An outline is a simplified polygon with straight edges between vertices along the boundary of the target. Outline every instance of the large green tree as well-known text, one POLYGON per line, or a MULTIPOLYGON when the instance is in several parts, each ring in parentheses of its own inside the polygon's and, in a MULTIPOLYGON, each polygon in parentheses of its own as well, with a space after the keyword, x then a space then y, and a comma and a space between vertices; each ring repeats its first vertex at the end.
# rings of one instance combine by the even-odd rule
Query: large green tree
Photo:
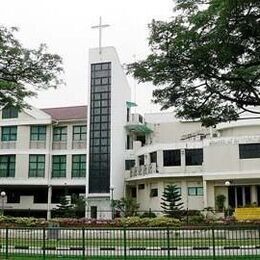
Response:
POLYGON ((35 96, 38 89, 46 89, 50 87, 56 87, 62 83, 62 76, 63 70, 61 57, 55 54, 48 53, 46 45, 42 44, 38 49, 30 49, 24 48, 20 42, 15 38, 14 34, 17 29, 15 28, 7 28, 3 26, 0 26, 0 106, 6 105, 20 108, 28 106, 24 98, 35 96))
POLYGON ((149 44, 151 48, 151 53, 145 60, 131 64, 128 67, 130 73, 141 82, 151 82, 158 87, 154 92, 154 102, 162 105, 162 110, 174 106, 178 117, 189 119, 200 119, 204 125, 209 126, 221 122, 236 120, 241 112, 246 111, 258 113, 254 108, 260 104, 260 0, 177 0, 172 20, 166 21, 154 21, 149 25, 150 31, 149 44))

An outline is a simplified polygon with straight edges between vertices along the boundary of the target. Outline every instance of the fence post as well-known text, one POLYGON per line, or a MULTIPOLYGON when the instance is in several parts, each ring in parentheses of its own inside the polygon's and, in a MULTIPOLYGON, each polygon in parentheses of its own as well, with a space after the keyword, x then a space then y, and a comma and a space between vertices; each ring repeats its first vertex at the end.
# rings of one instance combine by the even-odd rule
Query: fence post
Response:
POLYGON ((44 226, 42 232, 43 230, 43 249, 42 247, 43 253, 43 259, 45 259, 46 254, 45 256, 46 252, 46 235, 45 228, 44 226))
POLYGON ((9 244, 8 241, 9 243, 8 230, 9 230, 7 226, 6 230, 5 243, 6 241, 5 246, 6 244, 5 249, 5 257, 7 260, 9 255, 8 252, 8 248, 9 244))
POLYGON ((170 259, 170 237, 169 226, 167 226, 167 251, 168 259, 170 259))
POLYGON ((127 240, 126 231, 126 227, 123 228, 123 233, 124 247, 124 259, 127 259, 127 240))
POLYGON ((83 226, 82 231, 82 247, 83 259, 85 259, 85 229, 83 226))
POLYGON ((213 259, 216 259, 216 255, 215 248, 216 250, 215 245, 215 234, 214 230, 215 232, 214 227, 212 227, 212 240, 213 254, 213 259))

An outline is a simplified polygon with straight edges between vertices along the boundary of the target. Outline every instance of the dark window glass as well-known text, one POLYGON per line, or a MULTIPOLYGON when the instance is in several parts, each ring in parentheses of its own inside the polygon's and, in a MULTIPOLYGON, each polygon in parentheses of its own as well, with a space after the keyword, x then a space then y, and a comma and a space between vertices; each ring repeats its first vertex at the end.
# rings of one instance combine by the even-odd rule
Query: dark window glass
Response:
POLYGON ((140 155, 142 156, 138 156, 139 163, 140 167, 142 165, 144 165, 144 155, 140 155))
POLYGON ((203 149, 185 149, 185 156, 186 164, 187 166, 196 165, 202 165, 203 161, 203 149))
POLYGON ((246 205, 250 205, 251 203, 251 187, 250 186, 246 186, 244 187, 245 191, 245 203, 246 205))
POLYGON ((139 190, 145 189, 145 184, 139 184, 138 187, 139 190))
POLYGON ((53 128, 53 140, 54 142, 59 141, 66 141, 67 139, 67 127, 65 126, 63 127, 57 127, 53 128))
POLYGON ((132 187, 131 190, 131 196, 132 198, 136 198, 137 196, 137 192, 136 187, 132 187))
POLYGON ((157 197, 158 195, 158 189, 156 188, 152 189, 151 189, 150 193, 150 197, 157 197))
POLYGON ((3 108, 2 113, 2 119, 18 118, 18 109, 16 107, 10 106, 11 107, 7 107, 3 108))
POLYGON ((87 130, 87 129, 86 125, 82 125, 80 126, 73 126, 73 140, 76 141, 81 141, 86 140, 87 130))
POLYGON ((157 152, 154 152, 150 153, 150 162, 153 163, 157 163, 157 152))
POLYGON ((2 131, 1 138, 2 141, 16 141, 17 139, 17 126, 4 126, 6 127, 2 127, 2 131))
POLYGON ((86 155, 84 154, 82 155, 73 155, 72 158, 72 176, 73 178, 78 177, 85 177, 86 175, 86 155))
POLYGON ((91 114, 90 121, 90 143, 89 152, 90 150, 89 159, 89 193, 108 193, 110 185, 110 114, 110 95, 111 73, 110 74, 111 67, 110 63, 99 63, 97 64, 91 64, 91 101, 90 114, 91 114))
POLYGON ((167 150, 163 151, 163 156, 164 166, 180 166, 181 164, 181 157, 180 150, 167 150))
POLYGON ((30 140, 33 141, 45 141, 46 139, 46 126, 42 125, 34 125, 36 126, 31 126, 30 136, 30 140))
POLYGON ((125 170, 129 170, 133 167, 135 166, 135 160, 125 160, 125 170))
POLYGON ((45 173, 45 155, 30 155, 29 158, 29 177, 44 177, 45 173))
POLYGON ((260 143, 252 143, 248 144, 239 144, 239 153, 240 159, 260 158, 260 143))
POLYGON ((16 159, 15 155, 1 155, 0 158, 0 177, 15 177, 15 165, 16 159))
POLYGON ((66 155, 53 155, 52 158, 52 177, 56 178, 65 177, 66 177, 66 155))

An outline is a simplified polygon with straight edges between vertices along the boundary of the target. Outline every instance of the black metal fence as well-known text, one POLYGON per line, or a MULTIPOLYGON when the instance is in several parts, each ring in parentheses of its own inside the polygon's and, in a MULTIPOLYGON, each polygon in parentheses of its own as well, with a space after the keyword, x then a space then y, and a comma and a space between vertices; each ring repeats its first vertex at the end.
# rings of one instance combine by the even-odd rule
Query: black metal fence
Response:
POLYGON ((205 227, 183 228, 80 228, 4 228, 0 229, 0 259, 55 259, 61 257, 67 259, 260 259, 260 226, 245 227, 205 227))

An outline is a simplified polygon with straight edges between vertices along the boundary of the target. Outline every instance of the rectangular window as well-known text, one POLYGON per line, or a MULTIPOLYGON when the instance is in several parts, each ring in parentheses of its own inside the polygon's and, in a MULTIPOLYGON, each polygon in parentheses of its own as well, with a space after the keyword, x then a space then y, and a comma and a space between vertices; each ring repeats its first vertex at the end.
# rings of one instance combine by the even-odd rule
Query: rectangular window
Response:
POLYGON ((0 158, 0 177, 15 177, 15 170, 16 156, 14 155, 1 155, 0 158))
POLYGON ((158 197, 158 189, 156 188, 152 189, 151 189, 150 193, 150 197, 158 197))
POLYGON ((133 167, 135 166, 135 160, 125 160, 125 170, 129 170, 133 167))
POLYGON ((45 173, 45 155, 30 155, 29 158, 29 177, 44 177, 45 173))
POLYGON ((66 155, 53 155, 52 158, 52 177, 57 178, 58 178, 66 177, 66 155))
POLYGON ((239 158, 242 159, 260 158, 260 143, 250 143, 246 144, 239 144, 239 158))
POLYGON ((145 184, 138 184, 138 190, 142 190, 145 189, 145 184))
POLYGON ((87 128, 87 126, 86 125, 82 125, 80 126, 73 126, 73 140, 76 141, 81 141, 86 140, 87 128))
POLYGON ((30 140, 33 141, 45 141, 46 139, 46 126, 44 125, 34 125, 36 126, 31 126, 30 133, 30 140))
POLYGON ((163 151, 163 156, 164 166, 180 166, 181 164, 181 155, 180 150, 167 150, 163 151))
POLYGON ((203 149, 185 149, 185 156, 186 164, 187 166, 196 165, 202 165, 203 161, 203 149))
POLYGON ((63 127, 57 127, 53 128, 53 140, 54 142, 65 141, 67 140, 67 127, 65 126, 63 127))
POLYGON ((1 140, 4 141, 16 141, 17 139, 17 126, 4 126, 6 127, 2 127, 1 140))
POLYGON ((139 164, 139 166, 144 165, 144 155, 140 155, 142 156, 138 156, 139 164))
POLYGON ((86 175, 86 155, 84 154, 82 155, 72 155, 72 176, 73 178, 78 177, 85 177, 86 175))
POLYGON ((203 187, 188 187, 188 195, 191 196, 203 196, 203 187))
POLYGON ((150 163, 157 163, 157 152, 153 152, 151 153, 150 154, 150 163))
POLYGON ((5 119, 18 118, 18 109, 16 107, 11 106, 3 108, 2 113, 2 119, 5 119))

